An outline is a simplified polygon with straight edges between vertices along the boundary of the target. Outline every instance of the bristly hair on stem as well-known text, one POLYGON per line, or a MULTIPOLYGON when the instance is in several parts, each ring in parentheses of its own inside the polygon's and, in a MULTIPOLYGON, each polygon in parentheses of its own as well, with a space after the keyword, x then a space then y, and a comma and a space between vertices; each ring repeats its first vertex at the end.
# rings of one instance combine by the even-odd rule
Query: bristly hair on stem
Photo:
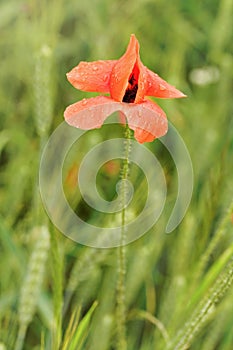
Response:
POLYGON ((118 248, 118 270, 117 293, 117 337, 118 335, 117 344, 117 350, 127 350, 126 329, 126 317, 125 294, 125 288, 126 266, 126 251, 125 247, 126 229, 125 227, 126 223, 126 210, 125 206, 126 200, 126 181, 129 176, 129 157, 131 146, 131 131, 126 123, 125 129, 124 152, 124 157, 121 174, 122 185, 121 188, 121 194, 122 206, 123 206, 121 214, 121 233, 120 244, 118 248))

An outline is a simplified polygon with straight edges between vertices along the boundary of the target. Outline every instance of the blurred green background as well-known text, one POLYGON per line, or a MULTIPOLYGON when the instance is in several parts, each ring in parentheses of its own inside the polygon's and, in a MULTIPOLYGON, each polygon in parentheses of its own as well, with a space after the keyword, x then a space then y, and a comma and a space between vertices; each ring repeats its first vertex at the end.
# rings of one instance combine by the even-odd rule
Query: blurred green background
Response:
MULTIPOLYGON (((165 211, 157 224, 142 238, 127 246, 126 303, 128 349, 158 349, 229 350, 233 348, 233 319, 232 288, 228 290, 232 283, 233 229, 232 212, 233 174, 233 106, 232 101, 233 81, 232 30, 233 0, 181 0, 167 1, 163 0, 111 1, 104 0, 82 1, 9 0, 0 2, 0 54, 1 58, 0 81, 0 195, 1 205, 0 228, 1 275, 0 282, 0 349, 76 349, 92 349, 99 350, 116 349, 116 324, 115 307, 116 303, 117 255, 116 249, 94 249, 79 245, 60 234, 48 220, 41 203, 38 188, 38 170, 42 150, 51 133, 63 120, 63 112, 66 106, 83 98, 96 95, 75 90, 67 81, 65 74, 82 60, 117 59, 124 53, 131 33, 135 33, 140 43, 142 60, 144 64, 189 96, 184 100, 159 100, 158 102, 185 141, 193 163, 194 173, 194 190, 191 205, 181 225, 170 236, 163 233, 176 197, 177 183, 175 167, 171 158, 158 141, 147 145, 162 163, 168 185, 168 195, 165 211)), ((65 190, 72 207, 78 210, 89 221, 94 214, 85 205, 75 187, 75 175, 83 155, 96 142, 120 135, 122 131, 104 127, 100 130, 91 131, 81 145, 81 151, 74 154, 64 171, 65 190)), ((112 168, 102 168, 99 175, 99 185, 107 199, 112 199, 119 174, 120 163, 116 162, 112 168)), ((131 173, 137 196, 141 195, 145 180, 134 166, 131 173)))

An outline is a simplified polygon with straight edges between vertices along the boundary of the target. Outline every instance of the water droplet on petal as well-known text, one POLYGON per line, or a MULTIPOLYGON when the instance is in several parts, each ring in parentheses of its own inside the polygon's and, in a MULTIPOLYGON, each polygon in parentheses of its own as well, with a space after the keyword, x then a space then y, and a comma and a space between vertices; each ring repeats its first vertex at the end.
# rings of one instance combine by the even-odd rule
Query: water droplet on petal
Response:
POLYGON ((166 90, 166 87, 164 85, 160 84, 159 85, 160 90, 163 90, 161 91, 166 90))
POLYGON ((82 72, 78 74, 77 77, 79 80, 83 82, 86 81, 86 77, 87 78, 85 73, 83 72, 82 72))
POLYGON ((92 67, 93 71, 97 71, 98 69, 98 67, 96 66, 94 66, 92 67))
POLYGON ((108 75, 104 75, 103 78, 103 80, 105 83, 108 79, 108 75))
POLYGON ((85 99, 82 100, 82 105, 86 105, 87 104, 87 100, 85 99))
POLYGON ((118 76, 115 74, 114 75, 113 73, 112 78, 115 82, 118 82, 119 80, 118 76))

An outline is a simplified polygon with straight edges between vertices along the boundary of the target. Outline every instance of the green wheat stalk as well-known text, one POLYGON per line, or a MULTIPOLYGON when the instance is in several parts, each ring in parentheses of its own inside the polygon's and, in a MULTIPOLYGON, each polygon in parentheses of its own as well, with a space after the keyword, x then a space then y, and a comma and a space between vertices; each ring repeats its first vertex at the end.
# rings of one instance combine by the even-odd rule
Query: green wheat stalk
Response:
POLYGON ((221 221, 215 235, 214 235, 209 244, 205 252, 200 260, 197 270, 195 279, 196 277, 197 281, 201 276, 208 262, 211 255, 221 240, 225 232, 227 224, 228 224, 230 216, 233 212, 233 200, 232 200, 221 221))
POLYGON ((52 348, 55 350, 59 348, 61 342, 62 332, 62 317, 63 295, 63 255, 58 242, 57 232, 52 226, 50 230, 51 246, 52 273, 53 283, 52 287, 53 291, 53 308, 54 316, 53 335, 52 348))
POLYGON ((36 241, 34 249, 32 253, 28 264, 28 268, 21 291, 19 302, 18 312, 19 326, 18 334, 15 346, 15 350, 22 350, 26 333, 28 327, 33 318, 34 314, 36 310, 38 300, 42 285, 46 262, 50 245, 50 236, 47 227, 42 226, 35 229, 37 234, 38 240, 36 241))
POLYGON ((192 341, 196 335, 200 330, 208 319, 213 313, 217 304, 221 301, 232 284, 233 280, 233 257, 232 257, 225 270, 222 274, 217 280, 214 285, 211 289, 207 297, 202 301, 194 312, 189 321, 185 325, 183 329, 179 333, 177 339, 173 343, 168 346, 168 349, 177 350, 184 350, 189 348, 192 341))

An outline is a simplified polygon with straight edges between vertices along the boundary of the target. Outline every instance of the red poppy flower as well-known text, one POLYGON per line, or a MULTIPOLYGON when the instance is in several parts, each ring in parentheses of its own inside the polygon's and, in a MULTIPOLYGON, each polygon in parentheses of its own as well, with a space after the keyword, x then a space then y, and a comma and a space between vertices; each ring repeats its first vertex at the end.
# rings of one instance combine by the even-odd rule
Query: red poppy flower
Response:
POLYGON ((125 116, 129 126, 134 131, 134 135, 137 141, 141 143, 153 141, 155 138, 163 136, 167 131, 167 120, 164 111, 155 103, 145 98, 147 96, 152 96, 162 98, 180 98, 186 96, 174 87, 161 78, 142 64, 139 54, 139 44, 135 35, 131 35, 130 41, 127 49, 124 55, 118 60, 102 60, 91 62, 81 62, 67 74, 68 81, 77 89, 90 92, 109 93, 111 96, 100 96, 88 99, 84 99, 67 107, 64 114, 67 123, 78 128, 87 130, 101 127, 107 117, 115 111, 119 111, 121 116, 125 116))

